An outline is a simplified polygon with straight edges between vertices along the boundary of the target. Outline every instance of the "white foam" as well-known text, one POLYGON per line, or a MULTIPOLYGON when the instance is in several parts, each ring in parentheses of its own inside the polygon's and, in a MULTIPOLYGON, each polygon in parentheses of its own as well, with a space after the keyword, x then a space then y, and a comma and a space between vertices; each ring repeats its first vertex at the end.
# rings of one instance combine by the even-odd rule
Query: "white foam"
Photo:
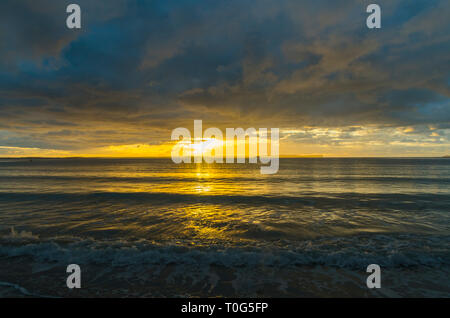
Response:
POLYGON ((11 227, 11 231, 9 235, 4 236, 3 239, 16 240, 37 240, 39 239, 39 235, 35 235, 31 232, 25 231, 17 231, 13 228, 15 227, 11 227))

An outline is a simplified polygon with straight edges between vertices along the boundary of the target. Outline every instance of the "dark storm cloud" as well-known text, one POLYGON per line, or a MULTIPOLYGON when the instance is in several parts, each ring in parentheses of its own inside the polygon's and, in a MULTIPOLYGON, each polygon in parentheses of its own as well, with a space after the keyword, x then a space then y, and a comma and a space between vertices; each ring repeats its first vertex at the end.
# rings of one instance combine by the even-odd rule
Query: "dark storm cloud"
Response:
POLYGON ((378 1, 382 8, 382 30, 368 30, 365 25, 367 1, 267 1, 230 0, 226 1, 110 1, 106 4, 92 1, 76 1, 82 8, 82 30, 68 30, 65 26, 65 8, 69 1, 32 1, 3 1, 0 5, 0 132, 0 146, 44 146, 61 149, 80 148, 87 146, 144 142, 169 139, 170 130, 178 126, 191 125, 193 119, 202 119, 211 125, 232 127, 255 125, 286 127, 316 126, 323 127, 360 125, 407 126, 432 124, 442 127, 450 122, 449 108, 450 4, 446 0, 400 1, 378 1))

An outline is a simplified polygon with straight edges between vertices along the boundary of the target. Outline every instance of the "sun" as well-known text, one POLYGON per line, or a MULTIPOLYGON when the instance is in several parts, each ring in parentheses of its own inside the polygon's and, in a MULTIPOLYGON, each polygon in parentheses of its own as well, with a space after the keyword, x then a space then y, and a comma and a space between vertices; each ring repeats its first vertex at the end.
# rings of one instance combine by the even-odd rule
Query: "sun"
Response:
POLYGON ((219 147, 223 146, 223 141, 215 138, 205 138, 201 140, 203 141, 196 142, 186 145, 187 148, 193 156, 198 156, 206 154, 210 154, 213 149, 217 149, 219 147))

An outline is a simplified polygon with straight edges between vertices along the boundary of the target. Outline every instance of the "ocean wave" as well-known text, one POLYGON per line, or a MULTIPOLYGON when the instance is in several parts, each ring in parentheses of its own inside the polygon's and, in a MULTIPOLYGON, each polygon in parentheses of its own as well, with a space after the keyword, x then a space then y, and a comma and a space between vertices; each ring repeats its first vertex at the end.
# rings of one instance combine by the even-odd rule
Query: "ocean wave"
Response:
POLYGON ((4 236, 3 239, 8 240, 16 240, 14 241, 21 240, 38 240, 40 236, 36 235, 35 236, 32 232, 24 231, 16 231, 14 227, 11 227, 11 231, 10 234, 4 236))
POLYGON ((284 205, 295 204, 312 205, 319 204, 340 206, 341 203, 358 205, 362 204, 367 205, 380 203, 397 206, 403 205, 415 210, 420 203, 426 202, 428 207, 437 206, 449 208, 450 204, 449 196, 445 194, 415 193, 414 194, 392 193, 375 194, 350 192, 344 193, 306 193, 303 195, 279 195, 223 194, 200 194, 157 192, 99 192, 77 193, 51 192, 38 193, 28 192, 0 192, 0 202, 43 201, 83 202, 88 201, 103 202, 128 200, 132 202, 138 202, 168 203, 172 204, 179 203, 210 203, 241 204, 258 205, 263 204, 284 205))
MULTIPOLYGON (((32 181, 73 181, 91 181, 105 183, 125 182, 128 183, 158 183, 189 182, 227 183, 242 182, 267 182, 267 180, 260 175, 251 176, 223 175, 213 176, 203 179, 187 176, 182 174, 169 176, 140 176, 136 177, 124 176, 99 176, 83 175, 77 174, 76 176, 66 175, 47 175, 38 174, 34 175, 3 175, 2 180, 10 182, 13 181, 23 181, 27 182, 32 181)), ((386 176, 366 176, 362 175, 348 176, 303 176, 281 175, 272 177, 271 176, 270 183, 291 182, 353 182, 362 183, 366 182, 385 183, 400 183, 404 182, 409 183, 431 183, 446 184, 450 183, 450 178, 445 178, 441 176, 432 177, 386 176)))
POLYGON ((314 239, 297 242, 282 241, 271 243, 241 243, 219 244, 206 241, 178 241, 156 242, 144 240, 133 241, 117 240, 98 240, 73 237, 59 237, 42 239, 30 234, 25 235, 5 236, 0 239, 0 257, 31 257, 38 263, 68 264, 72 262, 79 264, 107 264, 111 266, 158 265, 162 266, 173 265, 223 266, 232 268, 261 266, 274 267, 291 267, 307 265, 320 265, 341 268, 359 268, 374 263, 384 267, 399 267, 422 266, 437 267, 450 264, 450 236, 413 235, 409 234, 387 235, 376 234, 314 239))

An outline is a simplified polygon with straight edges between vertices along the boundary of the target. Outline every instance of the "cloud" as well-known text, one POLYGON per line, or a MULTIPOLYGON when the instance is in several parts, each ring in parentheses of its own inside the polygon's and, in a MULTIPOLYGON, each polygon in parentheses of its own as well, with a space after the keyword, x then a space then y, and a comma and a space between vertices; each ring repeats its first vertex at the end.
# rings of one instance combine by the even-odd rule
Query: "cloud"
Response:
MULTIPOLYGON (((112 145, 163 144, 170 138, 170 131, 179 126, 191 127, 194 119, 203 119, 208 126, 226 127, 253 126, 267 127, 274 125, 283 129, 302 129, 308 126, 326 130, 341 129, 357 126, 377 127, 386 138, 392 129, 409 127, 429 138, 430 132, 419 127, 434 125, 444 132, 450 127, 449 26, 445 19, 450 13, 450 5, 446 0, 394 1, 379 1, 382 11, 382 30, 370 30, 365 27, 365 8, 369 1, 328 1, 260 0, 199 1, 189 0, 173 2, 161 1, 113 0, 106 5, 90 1, 79 1, 82 11, 82 30, 70 30, 65 27, 66 14, 64 1, 1 1, 0 10, 0 146, 69 150, 78 150, 112 145)), ((333 136, 326 134, 321 138, 325 144, 333 144, 333 136)), ((374 142, 388 141, 380 135, 370 135, 374 142)), ((359 137, 348 133, 347 143, 359 137)), ((447 143, 448 134, 442 133, 441 137, 447 143)), ((443 143, 435 138, 429 142, 443 143)))

